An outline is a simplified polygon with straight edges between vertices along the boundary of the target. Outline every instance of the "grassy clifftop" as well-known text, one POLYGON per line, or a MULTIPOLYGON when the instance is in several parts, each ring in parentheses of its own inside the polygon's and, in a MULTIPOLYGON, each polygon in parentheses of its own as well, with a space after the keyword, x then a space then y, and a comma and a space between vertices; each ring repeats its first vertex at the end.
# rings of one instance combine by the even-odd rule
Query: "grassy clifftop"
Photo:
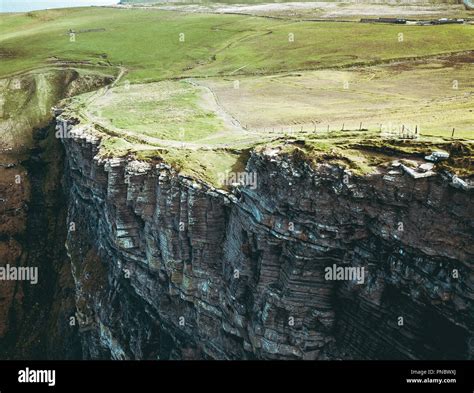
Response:
MULTIPOLYGON (((0 14, 0 78, 32 72, 43 74, 49 70, 76 69, 86 74, 112 74, 121 76, 113 88, 76 98, 70 108, 73 114, 92 124, 103 138, 103 153, 109 155, 132 154, 144 159, 163 158, 188 173, 216 184, 220 172, 241 167, 249 150, 275 143, 298 147, 290 141, 304 141, 304 152, 311 159, 329 159, 346 164, 360 173, 367 173, 380 163, 374 150, 356 147, 390 143, 380 137, 383 126, 393 121, 402 132, 409 123, 412 133, 422 120, 420 142, 408 142, 414 148, 407 152, 397 148, 394 155, 421 154, 450 142, 452 128, 456 128, 456 140, 470 146, 474 121, 473 104, 474 85, 470 77, 474 50, 474 25, 415 26, 301 21, 248 16, 163 11, 152 9, 78 8, 43 11, 12 15, 0 14)), ((42 88, 33 91, 41 98, 42 88)), ((464 151, 470 158, 471 148, 464 151)))

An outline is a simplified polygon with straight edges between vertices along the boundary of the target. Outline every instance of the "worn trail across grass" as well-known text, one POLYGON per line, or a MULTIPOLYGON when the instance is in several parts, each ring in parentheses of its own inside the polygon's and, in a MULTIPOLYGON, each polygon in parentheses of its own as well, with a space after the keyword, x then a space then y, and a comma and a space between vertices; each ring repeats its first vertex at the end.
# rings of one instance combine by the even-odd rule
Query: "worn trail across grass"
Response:
POLYGON ((271 144, 304 144, 309 159, 331 159, 345 163, 358 173, 368 173, 381 162, 376 155, 354 146, 373 145, 384 152, 378 128, 381 122, 423 122, 422 137, 408 154, 416 153, 415 149, 446 145, 450 127, 457 127, 459 139, 472 139, 473 112, 472 55, 474 48, 474 25, 416 26, 326 22, 302 22, 237 15, 196 14, 139 9, 77 8, 14 14, 0 14, 0 78, 27 72, 59 68, 74 68, 91 73, 108 71, 117 77, 115 84, 96 93, 77 97, 69 108, 94 125, 103 138, 102 153, 109 155, 132 154, 139 158, 162 158, 189 174, 217 185, 219 174, 230 169, 241 169, 249 150, 271 144), (361 122, 369 131, 338 133, 341 123, 354 130, 361 122), (327 124, 333 132, 311 131, 327 124))

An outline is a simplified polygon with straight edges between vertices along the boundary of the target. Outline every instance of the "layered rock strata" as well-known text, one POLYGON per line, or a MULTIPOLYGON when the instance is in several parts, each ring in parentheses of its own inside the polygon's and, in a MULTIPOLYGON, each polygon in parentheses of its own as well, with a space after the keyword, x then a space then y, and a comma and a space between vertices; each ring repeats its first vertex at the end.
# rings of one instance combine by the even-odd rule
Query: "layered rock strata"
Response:
POLYGON ((415 179, 395 165, 370 176, 356 177, 338 166, 322 164, 315 168, 296 158, 279 154, 278 150, 262 150, 251 154, 245 171, 257 175, 257 187, 238 187, 229 192, 217 189, 177 173, 165 163, 147 163, 128 158, 99 158, 100 140, 77 125, 63 142, 66 152, 66 170, 69 198, 67 247, 76 287, 76 303, 84 357, 94 359, 463 359, 473 357, 474 299, 474 215, 472 190, 456 188, 440 175, 415 179), (364 267, 364 281, 328 279, 326 267, 364 267))

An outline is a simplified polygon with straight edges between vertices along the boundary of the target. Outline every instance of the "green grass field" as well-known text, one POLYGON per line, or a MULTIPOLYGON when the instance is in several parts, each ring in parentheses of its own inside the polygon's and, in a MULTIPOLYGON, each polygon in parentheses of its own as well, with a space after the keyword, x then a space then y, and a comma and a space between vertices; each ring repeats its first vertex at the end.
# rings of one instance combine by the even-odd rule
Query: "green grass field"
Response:
POLYGON ((35 12, 14 15, 0 14, 0 77, 21 71, 51 64, 56 60, 79 61, 101 64, 123 65, 129 69, 128 79, 135 82, 154 81, 185 76, 211 76, 231 74, 266 74, 284 71, 317 69, 379 62, 397 58, 407 58, 474 49, 474 26, 454 25, 440 27, 388 26, 352 23, 331 23, 295 22, 231 15, 214 15, 188 14, 151 10, 133 10, 102 8, 80 8, 35 12), (75 42, 70 42, 69 29, 76 31, 75 42), (90 29, 106 29, 102 31, 79 32, 90 29))
POLYGON ((161 82, 156 84, 132 85, 128 88, 123 87, 115 89, 105 96, 101 97, 93 103, 92 115, 107 121, 107 126, 123 130, 131 130, 140 135, 163 139, 175 139, 179 141, 192 141, 201 139, 218 131, 223 126, 214 112, 205 110, 198 105, 199 89, 185 82, 161 82))
MULTIPOLYGON (((348 164, 357 173, 370 173, 372 167, 381 163, 380 157, 356 146, 364 143, 373 145, 381 151, 380 138, 374 127, 385 121, 423 121, 423 140, 412 143, 410 154, 420 148, 429 153, 428 145, 446 146, 453 125, 458 127, 458 136, 468 143, 474 123, 471 71, 474 46, 474 25, 451 25, 431 27, 281 20, 240 15, 197 14, 143 9, 75 8, 16 14, 0 14, 0 79, 24 73, 42 73, 48 70, 72 68, 88 73, 123 75, 115 88, 105 93, 78 96, 71 107, 85 119, 101 125, 104 155, 133 154, 140 158, 163 158, 188 174, 216 184, 223 171, 241 167, 249 149, 296 139, 305 142, 304 153, 312 160, 326 159, 348 164), (369 124, 368 132, 337 134, 341 122, 354 131, 359 123, 369 124), (190 84, 190 79, 209 88, 216 97, 216 102, 204 97, 203 89, 190 84), (331 132, 310 133, 316 118, 319 125, 331 125, 331 132), (222 112, 229 114, 245 126, 228 126, 229 121, 222 112), (298 135, 291 131, 292 125, 307 129, 298 135), (281 132, 269 133, 263 128, 279 127, 281 132), (238 79, 242 86, 237 92, 232 85, 238 79), (345 81, 350 81, 353 90, 342 88, 345 81), (452 84, 455 79, 460 83, 459 89, 453 90, 452 84), (389 69, 379 67, 390 62, 389 69), (453 53, 467 52, 456 57, 453 53)), ((29 108, 34 108, 42 93, 33 91, 38 97, 31 100, 29 108)), ((402 155, 409 154, 397 145, 392 149, 402 155)), ((44 98, 43 113, 50 102, 44 98)), ((12 126, 0 121, 0 128, 12 126)), ((8 105, 15 106, 14 99, 8 105)))

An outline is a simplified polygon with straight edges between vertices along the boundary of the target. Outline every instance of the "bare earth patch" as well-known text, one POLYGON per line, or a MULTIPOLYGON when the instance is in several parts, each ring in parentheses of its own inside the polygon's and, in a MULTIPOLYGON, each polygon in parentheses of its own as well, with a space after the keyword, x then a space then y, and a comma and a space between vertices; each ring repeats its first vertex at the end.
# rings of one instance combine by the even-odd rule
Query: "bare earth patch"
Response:
MULTIPOLYGON (((355 20, 364 17, 433 18, 470 16, 461 4, 432 4, 420 1, 413 1, 403 4, 398 3, 390 4, 376 4, 368 2, 349 2, 292 2, 253 4, 224 4, 220 3, 196 4, 162 4, 135 6, 133 8, 157 8, 162 10, 177 11, 193 13, 245 14, 249 15, 288 18, 346 19, 355 20)), ((130 8, 129 4, 117 6, 130 8)))
POLYGON ((223 108, 250 130, 262 133, 282 133, 290 129, 295 131, 354 129, 366 128, 374 131, 389 128, 399 129, 405 127, 415 128, 427 135, 450 135, 454 127, 458 137, 472 137, 472 125, 474 121, 474 83, 471 77, 472 65, 452 62, 449 58, 415 62, 398 62, 388 65, 342 70, 327 70, 299 73, 292 73, 262 77, 240 78, 237 89, 234 79, 211 79, 201 82, 214 91, 223 108))

